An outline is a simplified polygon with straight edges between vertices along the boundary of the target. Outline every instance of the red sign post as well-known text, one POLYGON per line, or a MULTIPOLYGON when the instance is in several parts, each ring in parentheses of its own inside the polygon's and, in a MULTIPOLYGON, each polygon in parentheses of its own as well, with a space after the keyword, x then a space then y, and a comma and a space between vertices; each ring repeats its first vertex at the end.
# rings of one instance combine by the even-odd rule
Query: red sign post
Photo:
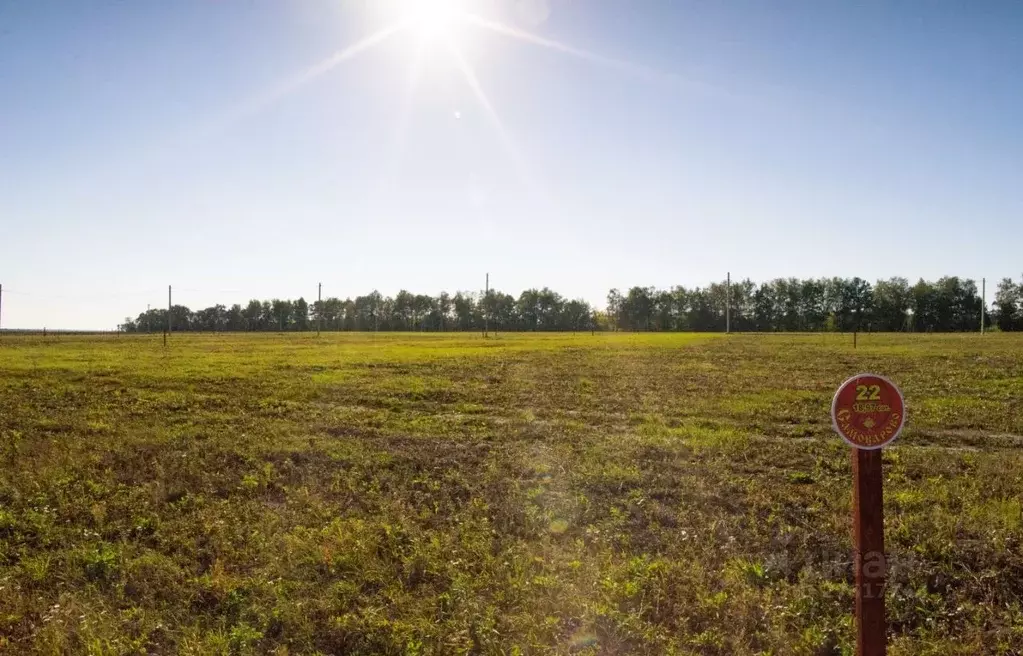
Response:
POLYGON ((906 414, 903 396, 897 386, 886 378, 873 374, 859 374, 848 379, 840 386, 833 399, 831 413, 834 429, 852 446, 854 563, 856 587, 855 608, 858 656, 883 656, 886 652, 886 628, 884 594, 886 579, 883 526, 883 486, 881 448, 896 439, 904 426, 906 414))

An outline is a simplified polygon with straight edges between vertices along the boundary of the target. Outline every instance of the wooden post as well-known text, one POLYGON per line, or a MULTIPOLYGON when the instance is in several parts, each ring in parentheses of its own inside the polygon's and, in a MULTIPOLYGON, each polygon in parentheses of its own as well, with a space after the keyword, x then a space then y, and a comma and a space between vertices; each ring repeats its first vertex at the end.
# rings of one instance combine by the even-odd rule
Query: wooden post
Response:
POLYGON ((883 529, 882 449, 867 450, 854 448, 852 452, 853 486, 853 521, 855 583, 856 587, 855 611, 857 643, 857 656, 884 656, 886 652, 885 590, 886 580, 886 562, 883 529))
POLYGON ((853 447, 851 455, 853 479, 853 558, 855 585, 856 656, 886 656, 886 643, 885 595, 887 563, 884 547, 882 449, 900 435, 906 420, 905 401, 899 388, 885 377, 876 374, 864 373, 850 377, 840 386, 832 401, 831 417, 834 430, 853 447))

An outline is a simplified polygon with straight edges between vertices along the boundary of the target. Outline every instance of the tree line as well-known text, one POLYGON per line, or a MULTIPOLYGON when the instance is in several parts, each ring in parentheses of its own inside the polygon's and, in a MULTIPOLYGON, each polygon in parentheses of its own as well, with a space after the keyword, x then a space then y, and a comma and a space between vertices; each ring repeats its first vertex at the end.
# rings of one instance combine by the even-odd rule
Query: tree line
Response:
MULTIPOLYGON (((443 293, 433 296, 400 291, 394 298, 375 292, 352 299, 330 298, 310 303, 304 299, 250 300, 247 305, 217 305, 194 311, 177 304, 170 309, 172 331, 310 331, 320 326, 327 331, 475 331, 487 327, 496 331, 571 331, 594 330, 666 331, 724 331, 728 322, 732 330, 743 332, 814 331, 886 331, 947 332, 980 330, 982 300, 975 281, 952 276, 911 285, 906 278, 892 278, 871 283, 862 278, 832 278, 809 279, 781 278, 757 285, 750 280, 714 283, 705 287, 660 289, 636 286, 624 292, 614 288, 607 294, 606 307, 600 311, 582 299, 567 299, 549 288, 525 290, 517 297, 499 291, 443 293)), ((1006 278, 999 283, 988 324, 1004 330, 1023 330, 1023 285, 1006 278)), ((125 320, 118 329, 128 332, 162 332, 168 326, 166 309, 154 309, 125 320)))

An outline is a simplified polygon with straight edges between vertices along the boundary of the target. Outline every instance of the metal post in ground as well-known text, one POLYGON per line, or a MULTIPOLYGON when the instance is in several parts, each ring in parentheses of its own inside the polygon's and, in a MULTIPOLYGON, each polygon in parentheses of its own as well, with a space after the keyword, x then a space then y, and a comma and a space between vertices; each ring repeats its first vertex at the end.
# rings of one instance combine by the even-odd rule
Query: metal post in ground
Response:
POLYGON ((726 333, 730 333, 730 315, 731 297, 731 293, 730 272, 727 273, 726 294, 726 333))
POLYGON ((167 314, 166 329, 164 333, 164 346, 167 345, 168 336, 172 329, 172 315, 171 311, 172 307, 172 287, 168 284, 168 309, 167 314))

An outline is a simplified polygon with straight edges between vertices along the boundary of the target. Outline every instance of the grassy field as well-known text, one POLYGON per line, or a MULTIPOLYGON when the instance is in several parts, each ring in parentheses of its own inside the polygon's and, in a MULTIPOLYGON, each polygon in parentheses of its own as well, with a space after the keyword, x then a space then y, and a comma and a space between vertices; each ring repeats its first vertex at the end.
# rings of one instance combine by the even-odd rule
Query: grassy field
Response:
POLYGON ((885 456, 887 541, 893 565, 888 596, 891 654, 1023 654, 1023 338, 1008 335, 862 336, 855 351, 848 336, 633 334, 502 335, 484 342, 478 335, 174 335, 166 350, 157 336, 0 337, 0 653, 371 654, 849 654, 852 650, 849 449, 831 431, 828 409, 832 392, 845 377, 866 369, 889 375, 907 396, 908 428, 885 456))

